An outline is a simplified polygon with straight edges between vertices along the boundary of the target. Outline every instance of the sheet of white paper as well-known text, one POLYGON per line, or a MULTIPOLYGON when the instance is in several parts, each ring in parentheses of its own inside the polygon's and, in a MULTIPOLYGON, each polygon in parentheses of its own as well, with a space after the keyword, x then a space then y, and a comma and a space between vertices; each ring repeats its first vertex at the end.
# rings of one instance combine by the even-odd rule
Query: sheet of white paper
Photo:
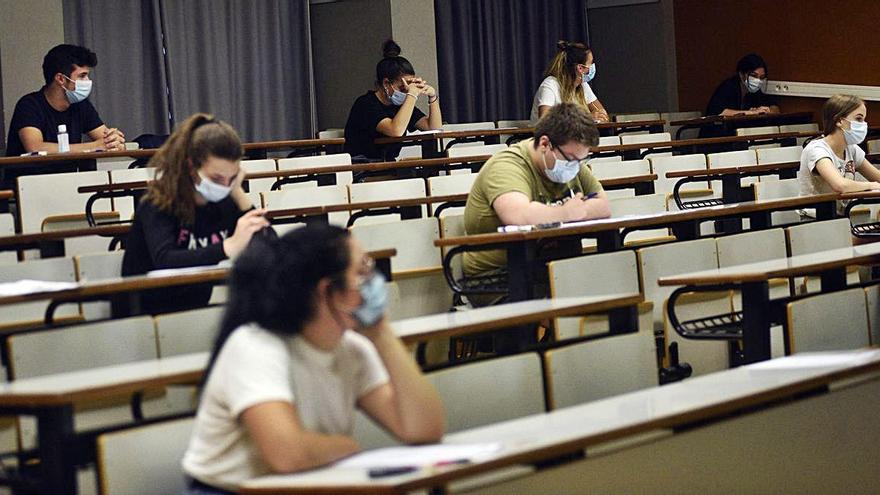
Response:
POLYGON ((75 282, 64 282, 44 281, 28 279, 25 279, 14 282, 4 283, 0 284, 0 296, 12 296, 30 294, 42 292, 50 292, 73 289, 80 285, 75 282))
POLYGON ((441 132, 442 132, 442 130, 436 129, 432 130, 424 130, 407 131, 406 135, 409 136, 419 135, 426 134, 435 134, 441 132))
POLYGON ((852 365, 870 361, 880 355, 880 350, 863 350, 865 351, 835 353, 831 352, 823 353, 814 353, 798 354, 782 358, 774 359, 750 365, 748 368, 752 370, 770 370, 793 369, 824 367, 835 367, 847 365, 852 365))
POLYGON ((440 444, 420 446, 400 447, 394 447, 370 450, 351 456, 336 463, 336 467, 359 468, 379 468, 409 466, 422 467, 432 466, 438 463, 466 460, 470 462, 475 462, 490 457, 498 452, 501 448, 501 443, 483 443, 479 444, 440 444))
POLYGON ((221 268, 227 268, 231 266, 231 262, 225 260, 216 265, 197 266, 171 269, 164 269, 149 271, 146 275, 149 277, 162 277, 187 274, 198 273, 215 270, 221 268))

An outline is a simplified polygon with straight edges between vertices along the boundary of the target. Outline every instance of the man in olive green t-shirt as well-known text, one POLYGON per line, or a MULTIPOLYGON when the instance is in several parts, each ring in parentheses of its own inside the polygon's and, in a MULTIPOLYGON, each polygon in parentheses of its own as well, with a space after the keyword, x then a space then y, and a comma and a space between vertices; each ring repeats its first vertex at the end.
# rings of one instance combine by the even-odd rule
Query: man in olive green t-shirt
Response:
MULTIPOLYGON (((464 215, 465 229, 468 235, 496 232, 498 227, 504 225, 532 225, 545 223, 574 221, 610 217, 610 209, 606 195, 598 181, 585 164, 590 147, 598 145, 598 131, 588 112, 576 104, 564 103, 555 106, 537 123, 533 138, 520 142, 496 154, 484 164, 469 194, 464 215)), ((506 267, 506 254, 502 250, 464 253, 464 270, 467 275, 477 275, 506 267)))

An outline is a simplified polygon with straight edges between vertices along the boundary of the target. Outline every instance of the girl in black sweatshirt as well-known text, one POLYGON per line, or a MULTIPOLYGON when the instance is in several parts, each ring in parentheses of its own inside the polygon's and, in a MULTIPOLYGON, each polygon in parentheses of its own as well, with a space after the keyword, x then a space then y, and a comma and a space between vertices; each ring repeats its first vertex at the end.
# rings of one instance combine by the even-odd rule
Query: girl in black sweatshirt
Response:
MULTIPOLYGON (((245 248, 253 234, 268 226, 264 210, 254 209, 241 186, 244 172, 239 165, 243 152, 239 137, 231 126, 206 114, 196 114, 186 120, 170 137, 151 159, 148 166, 156 167, 156 178, 150 185, 137 210, 125 247, 122 270, 123 276, 144 274, 152 270, 217 264, 224 259, 233 258, 245 248)), ((212 288, 209 284, 143 292, 141 302, 142 312, 152 314, 198 307, 207 304, 212 288)))

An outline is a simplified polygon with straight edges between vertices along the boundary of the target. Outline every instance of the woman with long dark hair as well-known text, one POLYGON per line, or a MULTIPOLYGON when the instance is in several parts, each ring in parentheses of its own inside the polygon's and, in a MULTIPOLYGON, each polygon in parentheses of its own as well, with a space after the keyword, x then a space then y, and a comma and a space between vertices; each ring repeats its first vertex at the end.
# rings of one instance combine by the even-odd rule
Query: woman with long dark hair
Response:
POLYGON ((222 325, 213 350, 190 444, 182 462, 193 494, 232 493, 243 481, 266 474, 295 472, 324 465, 359 451, 357 443, 351 438, 355 409, 359 408, 404 442, 417 443, 439 441, 445 427, 442 403, 384 317, 386 297, 384 279, 374 270, 372 261, 344 228, 316 224, 303 227, 278 238, 258 236, 237 259, 230 275, 230 295, 222 325))

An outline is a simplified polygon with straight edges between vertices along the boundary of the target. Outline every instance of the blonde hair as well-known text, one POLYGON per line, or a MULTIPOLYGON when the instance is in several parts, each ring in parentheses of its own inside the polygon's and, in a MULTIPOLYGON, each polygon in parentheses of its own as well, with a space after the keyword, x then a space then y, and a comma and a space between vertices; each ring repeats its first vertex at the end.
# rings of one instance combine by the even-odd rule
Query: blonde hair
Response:
POLYGON ((193 180, 193 171, 199 169, 209 156, 235 161, 240 160, 243 154, 241 142, 236 132, 229 124, 215 119, 212 115, 200 113, 190 117, 180 125, 149 161, 148 166, 156 168, 156 179, 151 183, 143 200, 151 203, 161 211, 174 216, 180 220, 183 225, 192 225, 195 219, 195 184, 193 180))
POLYGON ((823 106, 822 110, 823 132, 827 136, 833 133, 836 129, 836 124, 841 120, 860 106, 864 105, 864 101, 859 97, 851 95, 845 95, 839 94, 833 96, 827 100, 823 106))
POLYGON ((587 104, 582 85, 582 79, 577 70, 579 64, 585 65, 590 51, 589 46, 581 43, 561 40, 556 43, 558 51, 546 70, 545 77, 554 76, 559 82, 562 101, 574 103, 587 107, 587 104))

